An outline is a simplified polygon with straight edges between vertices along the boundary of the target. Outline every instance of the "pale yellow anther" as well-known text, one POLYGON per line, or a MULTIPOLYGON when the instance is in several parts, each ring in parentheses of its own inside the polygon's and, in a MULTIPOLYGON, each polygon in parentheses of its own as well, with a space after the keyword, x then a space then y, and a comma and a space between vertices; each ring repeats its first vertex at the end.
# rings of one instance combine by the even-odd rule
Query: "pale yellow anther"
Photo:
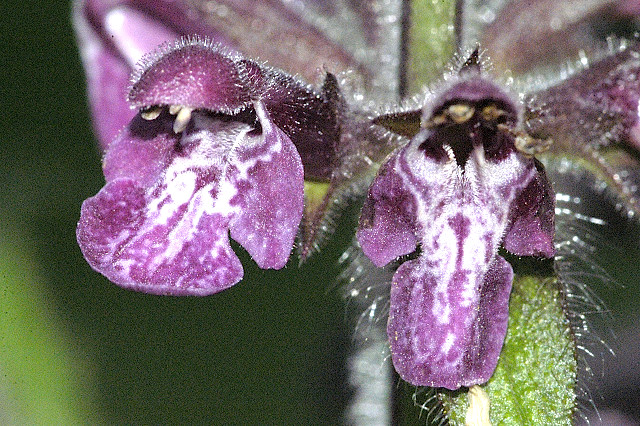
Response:
POLYGON ((173 115, 175 115, 184 107, 181 105, 170 105, 169 109, 169 113, 173 115))
POLYGON ((145 110, 141 111, 141 117, 146 120, 153 120, 157 118, 160 114, 162 110, 160 107, 152 107, 152 108, 145 110))
POLYGON ((490 415, 490 400, 488 395, 479 385, 470 386, 468 393, 469 406, 466 414, 465 423, 466 426, 491 426, 490 415))
POLYGON ((473 115, 475 110, 472 106, 464 104, 453 104, 448 107, 446 111, 447 115, 454 123, 459 124, 463 123, 469 120, 473 115))
POLYGON ((482 118, 486 121, 494 121, 498 119, 500 117, 506 114, 507 113, 503 110, 499 109, 495 104, 491 104, 484 107, 481 112, 482 116, 482 118))
POLYGON ((192 109, 183 107, 177 113, 176 118, 173 125, 173 130, 175 133, 179 133, 185 130, 190 120, 191 116, 192 109))
POLYGON ((553 142, 551 138, 545 139, 540 139, 534 138, 525 133, 521 133, 516 135, 514 142, 516 149, 522 153, 528 156, 533 156, 547 151, 553 142))
POLYGON ((518 131, 510 128, 504 124, 498 124, 497 128, 514 136, 514 144, 516 149, 523 154, 530 157, 547 151, 553 143, 552 138, 542 139, 533 137, 522 131, 518 131))
POLYGON ((429 120, 428 125, 433 126, 437 126, 446 123, 447 119, 447 118, 444 114, 440 114, 433 117, 429 120))

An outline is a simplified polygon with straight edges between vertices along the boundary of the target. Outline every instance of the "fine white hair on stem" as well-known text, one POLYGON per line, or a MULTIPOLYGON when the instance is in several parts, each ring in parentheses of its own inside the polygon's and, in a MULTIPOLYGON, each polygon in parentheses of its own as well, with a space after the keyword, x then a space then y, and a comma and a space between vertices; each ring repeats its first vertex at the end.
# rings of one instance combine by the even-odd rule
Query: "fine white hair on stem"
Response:
MULTIPOLYGON (((348 420, 353 424, 391 424, 395 400, 394 393, 398 386, 411 386, 406 383, 400 382, 393 372, 386 332, 386 326, 389 310, 389 296, 391 279, 400 262, 393 263, 383 268, 376 268, 362 252, 356 239, 338 260, 344 269, 338 279, 342 286, 342 293, 346 303, 345 315, 347 321, 355 324, 348 367, 350 384, 354 389, 354 395, 347 410, 348 420), (375 418, 363 416, 362 410, 371 407, 379 416, 375 418), (384 386, 387 390, 381 389, 373 389, 377 386, 384 386), (388 412, 388 422, 383 420, 388 412), (361 370, 363 366, 367 367, 366 371, 361 370), (387 412, 381 409, 386 406, 387 412)), ((426 387, 413 387, 412 398, 414 406, 419 409, 420 419, 428 425, 444 425, 448 421, 435 389, 426 387)))
POLYGON ((571 328, 575 341, 578 366, 578 381, 576 389, 577 407, 576 416, 583 421, 587 420, 586 413, 590 411, 597 411, 596 398, 591 389, 595 387, 595 371, 603 370, 595 364, 604 362, 604 352, 613 353, 612 349, 594 329, 592 322, 596 320, 594 315, 606 320, 611 316, 601 299, 591 287, 597 283, 601 286, 614 285, 614 281, 606 271, 598 264, 595 255, 595 241, 600 240, 592 228, 584 223, 579 213, 565 209, 562 214, 556 214, 556 245, 557 253, 555 266, 563 289, 565 305, 565 312, 571 324, 571 328))
POLYGON ((419 407, 420 411, 420 418, 424 421, 426 425, 435 426, 440 426, 448 424, 448 419, 442 405, 436 389, 427 387, 416 387, 412 395, 412 399, 414 406, 419 407))
POLYGON ((565 311, 575 339, 578 370, 576 421, 580 424, 588 424, 592 421, 600 422, 598 410, 600 395, 597 390, 608 359, 614 356, 615 337, 611 325, 613 315, 606 307, 600 295, 621 292, 625 288, 618 280, 615 269, 607 264, 607 259, 625 259, 623 235, 636 235, 637 231, 631 232, 622 230, 634 225, 615 210, 616 197, 602 181, 586 173, 581 167, 566 159, 547 159, 545 165, 555 187, 556 195, 556 254, 555 268, 563 288, 565 311))
POLYGON ((346 413, 349 424, 360 425, 383 425, 392 423, 394 398, 393 393, 394 377, 390 360, 386 331, 386 319, 388 315, 390 283, 393 272, 393 268, 376 268, 363 254, 355 238, 353 243, 343 254, 338 261, 344 269, 338 278, 339 283, 343 284, 342 290, 346 303, 345 314, 347 323, 356 323, 351 341, 348 365, 349 383, 354 391, 346 413))

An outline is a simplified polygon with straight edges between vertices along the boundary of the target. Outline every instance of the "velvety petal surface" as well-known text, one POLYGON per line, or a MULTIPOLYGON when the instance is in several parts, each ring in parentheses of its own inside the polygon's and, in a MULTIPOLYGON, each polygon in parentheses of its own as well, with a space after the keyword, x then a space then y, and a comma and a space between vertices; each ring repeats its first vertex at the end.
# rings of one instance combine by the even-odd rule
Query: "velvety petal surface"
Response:
POLYGON ((384 164, 379 172, 378 176, 369 191, 369 195, 361 213, 360 226, 357 232, 358 241, 369 258, 376 266, 381 267, 399 257, 410 253, 415 250, 417 242, 414 223, 416 214, 415 200, 407 190, 400 175, 393 170, 400 165, 397 157, 396 160, 384 164))
POLYGON ((452 276, 447 283, 442 283, 443 276, 434 275, 426 260, 415 260, 404 263, 394 275, 391 291, 391 308, 387 330, 391 345, 394 366, 403 379, 413 384, 452 389, 486 382, 491 376, 496 366, 506 332, 508 319, 508 303, 513 276, 511 266, 498 255, 485 273, 480 290, 469 297, 469 282, 461 276, 452 276))
POLYGON ((196 40, 173 44, 152 53, 143 60, 147 66, 136 76, 128 98, 129 102, 138 108, 156 105, 181 105, 193 108, 202 108, 229 113, 236 112, 250 103, 249 91, 255 86, 248 79, 248 71, 239 57, 223 52, 220 46, 212 45, 208 42, 196 40))
POLYGON ((550 258, 555 254, 554 240, 555 204, 555 195, 542 165, 536 161, 537 174, 531 181, 517 196, 510 212, 509 224, 506 230, 502 244, 507 251, 519 256, 534 256, 550 258))
POLYGON ((268 114, 262 104, 256 104, 256 111, 261 123, 264 141, 260 144, 243 146, 234 152, 234 161, 237 165, 237 171, 234 175, 231 184, 237 188, 242 207, 231 225, 231 236, 245 248, 260 267, 280 269, 286 264, 302 217, 304 184, 303 169, 300 157, 295 147, 286 135, 271 122, 268 114))
POLYGON ((243 276, 241 264, 229 245, 229 228, 262 267, 277 268, 283 267, 288 258, 302 213, 302 164, 290 140, 270 121, 260 105, 261 131, 228 117, 195 112, 187 129, 178 135, 172 131, 173 118, 165 109, 156 120, 148 121, 137 116, 126 130, 113 142, 105 159, 106 185, 96 196, 84 201, 77 233, 80 246, 90 265, 115 283, 124 287, 155 294, 188 295, 204 295, 218 292, 238 282, 243 276), (279 185, 281 193, 278 197, 269 197, 271 189, 279 185), (263 191, 268 198, 254 200, 255 194, 263 191), (256 207, 263 209, 262 214, 252 214, 256 207))

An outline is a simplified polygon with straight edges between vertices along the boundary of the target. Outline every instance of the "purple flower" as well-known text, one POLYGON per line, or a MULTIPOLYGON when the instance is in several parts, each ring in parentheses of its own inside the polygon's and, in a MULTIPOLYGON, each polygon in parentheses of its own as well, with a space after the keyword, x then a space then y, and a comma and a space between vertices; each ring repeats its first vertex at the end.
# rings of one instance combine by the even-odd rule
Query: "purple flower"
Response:
POLYGON ((129 96, 129 102, 142 110, 109 146, 104 160, 105 186, 96 196, 84 201, 77 233, 79 243, 87 260, 97 270, 121 286, 156 294, 183 294, 204 295, 220 291, 238 282, 243 277, 241 264, 229 245, 228 234, 242 245, 262 268, 282 268, 287 262, 302 215, 303 203, 303 172, 300 156, 289 136, 281 129, 295 127, 290 110, 320 102, 317 95, 292 78, 248 60, 224 52, 217 46, 196 39, 179 43, 147 58, 150 65, 137 75, 129 96))
POLYGON ((453 389, 485 382, 490 378, 496 366, 506 331, 513 272, 508 262, 497 253, 500 246, 519 256, 554 256, 553 195, 541 165, 528 154, 520 151, 545 144, 519 132, 521 108, 507 93, 481 75, 476 64, 467 64, 449 85, 433 96, 422 112, 422 128, 406 146, 396 152, 382 167, 370 188, 362 213, 357 237, 365 254, 379 267, 421 248, 418 257, 403 263, 393 276, 389 319, 387 329, 394 366, 403 379, 413 384, 453 389))
MULTIPOLYGON (((141 291, 163 294, 211 294, 240 281, 243 271, 226 238, 229 231, 262 268, 282 268, 288 259, 303 212, 303 178, 323 185, 335 181, 316 203, 308 204, 301 240, 303 254, 316 246, 315 238, 339 185, 348 186, 349 165, 343 167, 336 153, 366 141, 361 135, 372 132, 369 124, 356 128, 364 119, 355 117, 343 126, 350 134, 341 146, 339 116, 345 110, 335 77, 325 71, 324 85, 317 90, 284 73, 238 55, 238 50, 266 53, 277 62, 285 57, 272 54, 280 49, 266 41, 249 43, 246 37, 229 36, 228 23, 217 14, 217 20, 209 20, 211 10, 204 11, 182 2, 114 1, 89 0, 75 5, 75 19, 88 78, 89 94, 97 131, 104 152, 105 189, 84 204, 78 228, 78 240, 88 263, 117 284, 141 291), (195 38, 164 47, 140 60, 141 54, 165 40, 173 40, 181 34, 203 34, 208 39, 195 38), (130 85, 127 81, 136 61, 140 63, 130 85), (127 85, 131 88, 125 103, 127 85)), ((277 22, 289 34, 316 34, 304 40, 306 47, 313 47, 320 55, 307 53, 293 61, 307 78, 322 74, 320 67, 326 58, 344 67, 361 68, 341 49, 303 23, 294 26, 289 17, 277 22)), ((223 9, 232 14, 256 14, 250 26, 265 18, 236 4, 223 9)), ((234 25, 248 25, 248 20, 235 20, 234 25)), ((380 143, 373 151, 389 148, 380 143)))

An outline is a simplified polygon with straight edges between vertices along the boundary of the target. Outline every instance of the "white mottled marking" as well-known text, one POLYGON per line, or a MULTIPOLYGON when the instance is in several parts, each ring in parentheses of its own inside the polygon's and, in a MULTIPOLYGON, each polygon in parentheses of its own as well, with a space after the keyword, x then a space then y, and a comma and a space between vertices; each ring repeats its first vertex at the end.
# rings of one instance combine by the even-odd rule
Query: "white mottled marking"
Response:
POLYGON ((441 348, 441 352, 445 354, 448 354, 450 350, 453 346, 455 342, 456 338, 456 337, 452 332, 448 333, 443 344, 441 348))

